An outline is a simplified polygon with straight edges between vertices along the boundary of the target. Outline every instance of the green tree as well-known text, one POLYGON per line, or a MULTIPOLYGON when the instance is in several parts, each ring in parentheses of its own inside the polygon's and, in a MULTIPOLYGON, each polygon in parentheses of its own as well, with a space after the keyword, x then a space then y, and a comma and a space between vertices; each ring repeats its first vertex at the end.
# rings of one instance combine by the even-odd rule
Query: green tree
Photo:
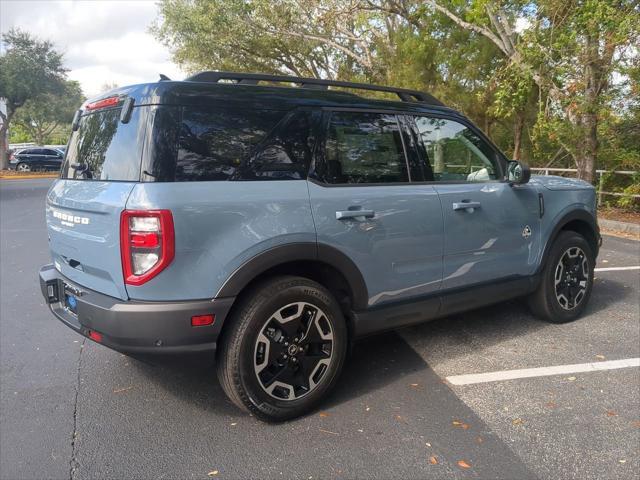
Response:
POLYGON ((2 54, 0 58, 0 96, 6 100, 6 114, 0 114, 0 169, 7 168, 7 156, 6 133, 16 112, 20 108, 29 100, 48 93, 58 93, 63 90, 66 71, 62 62, 62 55, 55 50, 51 42, 38 40, 26 32, 14 28, 2 36, 2 54))
POLYGON ((81 105, 84 99, 79 83, 74 81, 66 81, 60 93, 46 93, 28 100, 24 104, 16 113, 13 120, 14 124, 18 125, 30 135, 30 139, 39 145, 45 144, 53 133, 62 125, 71 123, 75 112, 81 105))
POLYGON ((540 166, 563 165, 569 160, 578 167, 579 177, 592 181, 599 151, 612 152, 616 126, 633 104, 631 92, 637 92, 637 68, 638 10, 631 0, 540 0, 536 2, 516 0, 272 0, 160 0, 161 15, 154 29, 155 35, 171 48, 177 61, 188 70, 210 69, 283 73, 346 80, 384 83, 430 91, 449 105, 463 111, 493 137, 504 150, 540 166))
MULTIPOLYGON (((522 76, 530 78, 545 94, 547 104, 539 121, 553 120, 548 128, 573 156, 578 170, 578 176, 588 181, 594 181, 597 159, 599 114, 608 99, 613 74, 619 71, 638 53, 633 47, 640 37, 640 14, 634 0, 540 0, 535 2, 474 0, 468 2, 437 0, 428 0, 423 6, 407 11, 394 7, 393 11, 419 23, 434 13, 444 15, 461 28, 478 34, 490 40, 510 63, 519 69, 522 76), (529 24, 519 34, 516 25, 517 20, 529 24)), ((383 0, 377 8, 384 8, 387 2, 383 0)))

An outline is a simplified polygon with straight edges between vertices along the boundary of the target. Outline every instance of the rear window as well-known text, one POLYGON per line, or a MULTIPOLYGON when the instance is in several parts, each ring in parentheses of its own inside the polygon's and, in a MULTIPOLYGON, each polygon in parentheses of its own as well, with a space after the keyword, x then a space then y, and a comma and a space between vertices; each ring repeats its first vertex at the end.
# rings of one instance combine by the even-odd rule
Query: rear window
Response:
POLYGON ((145 120, 148 107, 134 107, 128 124, 120 121, 121 108, 111 108, 99 110, 81 117, 78 130, 72 133, 61 174, 61 178, 86 180, 138 181, 140 177, 140 168, 146 124, 145 120))
POLYGON ((312 112, 290 113, 283 111, 244 108, 240 109, 226 108, 160 107, 154 113, 153 128, 149 141, 149 148, 145 154, 150 167, 144 169, 147 181, 208 181, 305 179, 310 159, 313 140, 311 133, 312 112))

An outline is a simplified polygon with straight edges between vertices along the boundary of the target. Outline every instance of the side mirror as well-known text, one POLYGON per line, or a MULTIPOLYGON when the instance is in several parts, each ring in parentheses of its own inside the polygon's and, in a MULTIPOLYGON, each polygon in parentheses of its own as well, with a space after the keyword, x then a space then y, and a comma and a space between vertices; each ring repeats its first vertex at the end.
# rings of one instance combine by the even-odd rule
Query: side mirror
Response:
POLYGON ((514 160, 508 162, 507 171, 507 180, 512 184, 524 184, 529 182, 531 173, 529 166, 521 162, 514 160))

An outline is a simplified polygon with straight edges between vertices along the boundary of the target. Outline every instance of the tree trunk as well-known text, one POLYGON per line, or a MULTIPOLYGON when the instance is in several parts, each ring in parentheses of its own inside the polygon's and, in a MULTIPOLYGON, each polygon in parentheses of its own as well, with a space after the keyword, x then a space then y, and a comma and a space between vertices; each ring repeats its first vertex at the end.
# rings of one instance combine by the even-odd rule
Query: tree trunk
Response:
POLYGON ((522 139, 524 128, 525 119, 524 112, 521 111, 516 113, 516 119, 514 129, 514 141, 513 160, 520 160, 521 156, 521 151, 522 139))
POLYGON ((577 151, 578 155, 576 159, 577 171, 577 177, 588 182, 593 183, 596 175, 597 155, 598 144, 597 135, 597 113, 582 113, 580 120, 582 133, 578 139, 577 151))
POLYGON ((8 136, 7 134, 10 121, 13 113, 8 104, 6 106, 7 111, 6 115, 0 111, 0 120, 2 121, 2 125, 0 127, 0 170, 6 170, 8 167, 8 157, 7 153, 8 145, 8 136))
POLYGON ((593 184, 596 172, 598 141, 597 131, 598 117, 598 106, 599 94, 598 87, 600 75, 598 64, 598 34, 588 34, 585 39, 584 56, 586 58, 584 70, 584 99, 578 119, 579 123, 579 132, 577 150, 578 154, 576 159, 577 177, 593 184))

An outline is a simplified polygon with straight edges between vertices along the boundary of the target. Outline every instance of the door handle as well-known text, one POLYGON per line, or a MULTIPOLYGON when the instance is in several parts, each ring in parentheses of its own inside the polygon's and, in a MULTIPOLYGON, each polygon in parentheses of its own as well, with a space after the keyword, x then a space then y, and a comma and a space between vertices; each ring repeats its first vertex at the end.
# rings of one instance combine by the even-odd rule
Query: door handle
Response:
POLYGON ((364 218, 372 218, 375 216, 375 212, 373 210, 353 209, 355 210, 336 211, 336 219, 339 220, 355 218, 363 217, 364 218))
POLYGON ((469 213, 473 212, 473 210, 481 207, 481 203, 479 202, 473 202, 468 200, 464 200, 461 202, 457 202, 453 203, 453 210, 457 211, 460 210, 466 210, 471 212, 469 213))

